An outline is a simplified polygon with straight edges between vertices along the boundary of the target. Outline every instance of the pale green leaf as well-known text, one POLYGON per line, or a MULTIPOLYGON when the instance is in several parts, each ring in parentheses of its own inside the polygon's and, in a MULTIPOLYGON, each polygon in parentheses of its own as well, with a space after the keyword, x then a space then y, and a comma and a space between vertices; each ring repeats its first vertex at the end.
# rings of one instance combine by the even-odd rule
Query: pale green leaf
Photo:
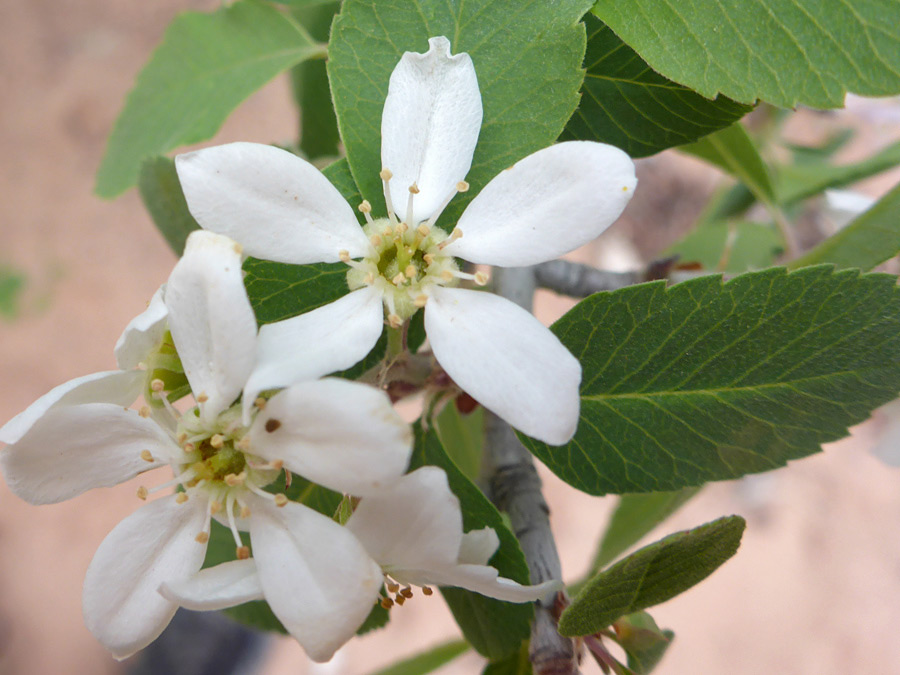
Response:
POLYGON ((471 412, 463 414, 458 409, 454 401, 450 401, 444 408, 434 421, 435 426, 439 439, 453 461, 468 478, 473 481, 477 480, 480 474, 484 442, 484 410, 481 406, 477 406, 471 412))
POLYGON ((634 553, 591 579, 560 616, 559 633, 569 636, 591 635, 606 628, 618 618, 664 602, 682 593, 706 578, 737 552, 746 522, 739 515, 722 518, 694 529, 673 534, 634 553))
POLYGON ((239 0, 212 13, 187 12, 176 18, 167 30, 162 42, 141 72, 115 125, 97 176, 96 191, 100 197, 112 198, 135 184, 143 159, 166 152, 180 145, 195 143, 211 138, 228 115, 246 98, 279 73, 305 59, 322 55, 322 50, 301 27, 271 5, 255 0, 239 0))
POLYGON ((736 274, 773 265, 775 261, 785 248, 781 235, 774 226, 761 223, 740 222, 720 222, 698 226, 679 242, 666 250, 665 255, 679 255, 679 262, 686 263, 697 262, 706 270, 736 274))
POLYGON ((668 491, 772 469, 820 450, 821 444, 847 436, 847 428, 866 419, 873 409, 895 398, 900 384, 900 293, 892 276, 877 274, 861 275, 855 270, 836 271, 825 264, 788 273, 778 268, 744 274, 724 284, 718 276, 703 277, 668 287, 660 281, 587 297, 551 328, 582 364, 581 417, 575 437, 569 444, 556 448, 522 436, 523 442, 555 473, 578 489, 593 494, 668 491))
POLYGON ((868 210, 860 215, 845 227, 800 258, 791 262, 791 267, 795 268, 822 263, 830 263, 840 267, 854 267, 867 271, 894 256, 900 253, 900 185, 898 185, 868 210))
POLYGON ((655 72, 629 47, 595 16, 589 14, 584 19, 587 30, 586 76, 582 91, 582 101, 566 127, 563 138, 598 141, 615 145, 634 157, 650 155, 670 147, 688 143, 732 124, 750 111, 750 107, 720 96, 715 100, 710 100, 661 76, 655 72))
POLYGON ((378 671, 372 675, 424 675, 430 673, 456 658, 469 649, 469 645, 464 641, 455 641, 440 645, 422 653, 378 671))
POLYGON ((442 216, 442 222, 453 222, 470 199, 494 176, 526 155, 555 142, 578 103, 578 93, 583 77, 582 63, 585 47, 584 27, 578 23, 590 6, 590 0, 557 0, 551 4, 540 0, 468 0, 464 2, 424 2, 417 0, 346 0, 333 26, 329 50, 328 69, 340 130, 353 174, 364 196, 374 205, 383 204, 380 153, 381 114, 391 73, 405 51, 426 52, 429 37, 445 36, 451 41, 453 53, 468 52, 474 63, 484 106, 484 119, 471 170, 466 179, 473 189, 456 197, 442 216))
POLYGON ((674 638, 674 633, 670 630, 661 630, 653 618, 646 612, 642 611, 619 618, 615 626, 617 640, 626 652, 628 667, 637 675, 647 675, 652 672, 664 655, 674 638))
POLYGON ((173 160, 164 156, 158 156, 144 161, 141 167, 138 185, 140 194, 145 207, 151 216, 157 228, 177 255, 181 256, 189 233, 200 227, 189 211, 177 174, 173 160))
POLYGON ((630 0, 598 0, 593 11, 659 73, 712 99, 719 93, 741 102, 752 103, 760 99, 788 109, 802 103, 817 108, 841 108, 846 91, 873 97, 900 93, 900 7, 896 0, 869 0, 862 2, 807 0, 756 0, 748 3, 735 0, 630 0))

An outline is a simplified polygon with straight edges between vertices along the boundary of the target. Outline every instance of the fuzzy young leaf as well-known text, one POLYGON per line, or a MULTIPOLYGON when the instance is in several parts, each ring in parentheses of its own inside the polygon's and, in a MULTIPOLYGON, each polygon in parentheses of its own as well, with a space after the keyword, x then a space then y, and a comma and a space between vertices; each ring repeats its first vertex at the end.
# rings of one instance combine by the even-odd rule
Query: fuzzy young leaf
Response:
POLYGON ((97 177, 96 192, 100 197, 113 198, 137 182, 142 161, 148 157, 164 153, 180 145, 195 143, 211 138, 228 115, 245 99, 276 75, 303 60, 321 54, 321 50, 301 27, 271 5, 255 0, 239 0, 210 14, 194 12, 185 13, 176 18, 166 32, 163 41, 139 75, 113 130, 97 177))
POLYGON ((469 645, 464 641, 455 641, 440 645, 422 653, 378 671, 372 675, 426 675, 448 663, 469 649, 469 645))
POLYGON ((856 267, 866 272, 888 259, 900 253, 900 185, 898 185, 872 207, 834 235, 797 260, 792 261, 791 267, 795 268, 822 263, 831 263, 839 267, 856 267))
POLYGON ((659 663, 674 638, 674 633, 670 630, 661 630, 651 616, 644 611, 625 616, 616 621, 616 630, 617 640, 627 654, 627 666, 637 675, 648 675, 659 663))
POLYGON ((710 100, 661 76, 653 70, 607 26, 591 14, 583 17, 587 30, 586 74, 580 106, 569 122, 563 134, 564 139, 592 140, 616 145, 633 157, 652 155, 667 148, 691 142, 734 123, 753 108, 721 96, 714 100, 710 100))
POLYGON ((183 252, 186 240, 190 232, 200 227, 189 211, 175 168, 174 161, 164 155, 144 160, 141 167, 138 185, 140 194, 145 207, 150 214, 157 228, 175 253, 180 256, 183 252))
POLYGON ((466 179, 473 189, 455 197, 440 221, 455 222, 465 204, 494 176, 526 155, 555 142, 578 103, 578 93, 583 77, 582 63, 586 38, 579 20, 590 7, 590 0, 559 0, 551 4, 534 0, 470 0, 464 3, 423 2, 404 0, 346 0, 333 26, 329 49, 328 70, 341 134, 353 173, 364 195, 373 205, 382 204, 380 120, 391 73, 405 51, 426 52, 428 38, 445 35, 451 41, 453 53, 467 52, 473 60, 485 110, 482 127, 471 170, 466 179))
POLYGON ((671 286, 657 282, 590 296, 559 320, 551 329, 582 363, 581 418, 574 440, 562 447, 551 447, 522 435, 523 442, 559 477, 589 494, 666 491, 773 469, 820 450, 820 444, 844 437, 849 426, 864 420, 875 408, 896 397, 900 380, 900 294, 893 276, 834 270, 826 264, 789 273, 777 268, 741 275, 724 284, 718 276, 703 277, 671 286))
POLYGON ((561 616, 559 626, 560 633, 567 636, 591 635, 607 627, 618 618, 664 602, 687 590, 704 579, 736 553, 746 522, 736 515, 722 518, 694 529, 673 534, 632 554, 590 580, 561 616))
MULTIPOLYGON (((465 532, 490 526, 497 532, 500 542, 499 548, 489 562, 502 576, 524 584, 529 584, 529 571, 521 550, 515 537, 505 525, 500 514, 474 483, 465 477, 449 457, 433 431, 425 432, 417 424, 415 446, 410 465, 410 471, 425 465, 438 466, 446 471, 450 488, 460 501, 465 532)), ((532 604, 510 604, 459 588, 443 587, 441 591, 464 635, 474 649, 487 658, 501 659, 518 649, 523 640, 527 639, 534 612, 532 604)))
POLYGON ((636 0, 626 3, 615 0, 598 0, 593 11, 659 73, 712 99, 719 93, 741 102, 752 103, 760 99, 788 109, 802 103, 817 108, 841 108, 847 91, 873 97, 900 93, 900 24, 896 0, 871 0, 865 3, 825 2, 818 0, 759 0, 755 3, 717 0, 636 0))

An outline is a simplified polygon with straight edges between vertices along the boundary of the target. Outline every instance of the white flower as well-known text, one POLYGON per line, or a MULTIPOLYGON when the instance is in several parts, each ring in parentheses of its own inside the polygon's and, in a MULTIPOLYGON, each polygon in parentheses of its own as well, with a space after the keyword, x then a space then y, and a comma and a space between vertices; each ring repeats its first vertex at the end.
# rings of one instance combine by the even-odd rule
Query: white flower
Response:
POLYGON ((176 168, 191 212, 203 228, 225 233, 242 243, 249 255, 287 263, 346 262, 351 268, 347 279, 354 292, 306 315, 262 327, 258 369, 248 386, 250 391, 288 385, 294 377, 324 374, 356 363, 369 352, 381 334, 385 312, 391 326, 397 326, 420 307, 425 307, 425 328, 436 360, 456 383, 479 402, 528 435, 553 444, 566 443, 574 434, 579 414, 580 365, 552 333, 527 312, 496 295, 453 287, 463 278, 483 284, 486 275, 462 273, 453 257, 474 263, 507 266, 530 265, 557 257, 595 238, 619 216, 636 186, 632 161, 618 149, 598 143, 568 141, 534 153, 495 177, 468 206, 449 236, 433 225, 457 191, 469 189, 464 179, 470 167, 482 120, 481 100, 473 64, 467 53, 451 56, 449 40, 437 36, 426 54, 406 53, 393 72, 382 118, 382 175, 388 218, 372 220, 368 201, 359 206, 369 224, 360 229, 351 208, 332 185, 309 163, 281 149, 242 142, 177 156, 176 168))
MULTIPOLYGON (((388 592, 401 604, 411 596, 411 586, 421 586, 425 595, 431 595, 431 585, 462 587, 494 598, 517 603, 534 601, 563 588, 562 582, 555 580, 532 586, 524 586, 498 575, 497 569, 486 565, 500 544, 495 531, 489 528, 463 533, 459 500, 450 492, 445 471, 429 465, 402 477, 385 490, 363 497, 347 522, 346 529, 354 534, 383 571, 388 592)), ((263 599, 270 603, 291 601, 292 587, 279 587, 278 592, 284 596, 274 595, 260 583, 263 559, 259 557, 256 561, 248 560, 227 562, 201 571, 189 579, 164 583, 161 591, 165 596, 187 608, 195 610, 214 610, 263 599)), ((311 583, 302 569, 289 583, 302 587, 311 583)), ((310 606, 294 607, 295 614, 313 613, 319 610, 310 606)), ((367 611, 372 607, 370 602, 359 607, 367 611)), ((354 611, 350 605, 344 605, 344 611, 354 611)), ((383 601, 387 607, 395 601, 383 601)), ((335 560, 335 566, 344 561, 335 560)))
MULTIPOLYGON (((135 399, 145 377, 142 371, 103 373, 78 379, 51 392, 0 430, 0 439, 10 444, 0 454, 0 466, 12 491, 33 504, 58 502, 95 487, 114 485, 161 464, 171 464, 176 478, 151 490, 141 487, 139 497, 179 483, 185 490, 149 503, 120 523, 101 544, 88 570, 84 584, 83 607, 87 627, 119 659, 147 645, 165 628, 178 606, 157 592, 164 582, 176 583, 197 573, 204 559, 213 514, 233 531, 238 559, 250 556, 238 530, 249 530, 262 585, 276 614, 314 659, 325 660, 355 632, 378 596, 383 574, 349 530, 308 508, 262 489, 276 479, 284 467, 328 488, 363 496, 389 485, 406 471, 412 443, 410 430, 398 417, 384 394, 371 387, 336 379, 298 383, 270 398, 250 403, 248 425, 236 400, 253 367, 257 325, 243 285, 239 247, 225 236, 199 231, 190 236, 185 254, 172 272, 164 296, 168 328, 198 405, 181 416, 158 390, 163 412, 151 418, 148 407, 139 412, 122 407, 135 399)), ((154 381, 153 390, 163 389, 163 381, 154 381)))

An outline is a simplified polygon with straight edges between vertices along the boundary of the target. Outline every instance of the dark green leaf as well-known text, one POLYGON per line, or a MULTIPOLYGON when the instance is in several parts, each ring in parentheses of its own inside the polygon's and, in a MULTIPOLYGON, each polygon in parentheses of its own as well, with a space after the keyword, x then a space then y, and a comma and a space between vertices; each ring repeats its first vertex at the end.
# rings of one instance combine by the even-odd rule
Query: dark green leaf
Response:
POLYGON ((666 251, 666 255, 678 254, 681 262, 698 262, 707 270, 735 274, 771 266, 783 251, 784 245, 780 234, 773 226, 761 223, 747 222, 720 222, 697 227, 683 239, 666 251))
POLYGON ((563 447, 551 447, 523 436, 523 442, 562 479, 590 494, 666 491, 772 469, 818 451, 821 444, 846 436, 848 427, 865 419, 875 408, 896 397, 900 379, 900 293, 892 276, 840 270, 824 265, 788 273, 778 268, 741 275, 725 284, 716 276, 698 278, 667 288, 661 281, 590 296, 558 321, 552 329, 582 364, 581 419, 574 439, 563 447))
POLYGON ((175 168, 174 160, 164 156, 159 156, 145 160, 142 164, 138 185, 140 194, 145 207, 150 214, 157 228, 175 253, 180 256, 183 252, 186 240, 190 232, 200 227, 189 211, 175 168))
POLYGON ((529 644, 525 641, 518 651, 501 660, 488 663, 482 672, 482 675, 532 675, 533 672, 529 655, 529 644))
POLYGON ((674 637, 674 633, 670 630, 661 630, 651 616, 645 612, 639 612, 619 618, 615 625, 617 640, 626 652, 628 667, 637 675, 648 675, 656 667, 670 645, 674 637))
POLYGON ((593 11, 659 73, 710 98, 720 93, 743 103, 754 103, 758 98, 788 109, 800 103, 819 108, 842 108, 846 91, 875 97, 900 93, 900 14, 895 0, 870 0, 866 2, 823 2, 819 0, 760 0, 753 2, 710 0, 630 0, 598 0, 593 11))
POLYGON ((143 160, 181 145, 199 142, 211 138, 236 106, 276 75, 305 59, 321 55, 321 50, 301 27, 271 5, 253 0, 240 0, 211 14, 189 12, 178 16, 169 27, 160 45, 139 75, 113 130, 97 178, 96 193, 105 199, 114 197, 136 183, 143 160))
POLYGON ((771 204, 775 202, 775 192, 769 172, 754 143, 740 123, 736 123, 694 143, 682 146, 678 149, 708 161, 736 178, 742 183, 762 202, 771 204))
POLYGON ((484 119, 472 167, 467 178, 473 189, 455 198, 442 217, 442 222, 453 222, 470 199, 494 176, 521 158, 555 141, 578 103, 578 91, 583 78, 582 63, 585 46, 584 28, 578 22, 590 6, 590 0, 560 0, 550 3, 533 0, 469 0, 464 3, 346 0, 333 28, 329 49, 328 69, 341 133, 353 173, 365 197, 373 204, 383 204, 380 153, 380 122, 390 74, 405 51, 426 52, 429 37, 444 35, 451 40, 453 53, 468 52, 474 62, 484 107, 484 119))
POLYGON ((623 495, 611 519, 599 549, 592 564, 592 573, 596 573, 637 542, 671 515, 698 492, 698 488, 686 488, 678 491, 623 495))
POLYGON ((795 268, 822 263, 831 263, 839 267, 855 267, 867 271, 888 259, 900 253, 900 185, 898 185, 872 207, 834 235, 800 258, 791 262, 791 267, 795 268))
POLYGON ((634 553, 592 579, 562 613, 559 625, 560 634, 571 636, 590 635, 606 628, 618 618, 661 603, 678 595, 703 580, 736 553, 746 522, 736 515, 717 520, 694 529, 673 534, 634 553))
POLYGON ((587 30, 586 76, 579 108, 566 127, 563 138, 598 141, 615 145, 634 157, 651 155, 667 148, 691 142, 734 123, 753 108, 720 96, 715 100, 710 100, 661 76, 655 72, 629 47, 595 16, 589 14, 584 17, 587 30))
POLYGON ((454 641, 435 647, 430 650, 378 671, 372 675, 423 675, 430 673, 451 661, 469 649, 469 645, 464 641, 454 641))
MULTIPOLYGON (((481 492, 456 466, 450 459, 433 431, 425 432, 417 424, 415 448, 409 470, 425 465, 433 465, 444 469, 447 474, 450 488, 460 501, 465 532, 490 526, 497 532, 500 542, 499 548, 489 562, 502 576, 525 584, 529 583, 529 573, 524 557, 514 536, 504 524, 500 513, 481 492)), ((441 591, 464 635, 474 649, 488 658, 502 659, 518 648, 524 639, 528 638, 534 608, 529 604, 511 604, 458 588, 443 587, 441 591)))

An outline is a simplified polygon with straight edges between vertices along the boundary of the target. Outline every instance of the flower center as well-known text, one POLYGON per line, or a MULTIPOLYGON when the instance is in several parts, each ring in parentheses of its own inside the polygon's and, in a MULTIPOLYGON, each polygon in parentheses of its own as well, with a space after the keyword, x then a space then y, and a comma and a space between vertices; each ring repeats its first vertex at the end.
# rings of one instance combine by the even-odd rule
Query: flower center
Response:
POLYGON ((461 271, 455 259, 442 251, 450 242, 462 236, 462 231, 457 228, 449 235, 433 224, 455 194, 468 190, 468 183, 460 182, 436 212, 424 221, 413 222, 413 199, 420 189, 414 184, 409 187, 409 196, 405 220, 399 220, 394 210, 390 195, 389 184, 393 174, 385 168, 381 173, 384 186, 388 217, 375 220, 371 215, 371 206, 367 200, 358 207, 368 220, 363 229, 370 242, 370 253, 360 261, 351 260, 348 251, 340 251, 341 260, 351 267, 346 278, 351 291, 367 286, 375 286, 382 294, 389 324, 396 329, 427 302, 430 290, 435 286, 452 286, 458 284, 460 279, 471 280, 480 285, 487 283, 487 275, 483 272, 472 274, 461 271))

